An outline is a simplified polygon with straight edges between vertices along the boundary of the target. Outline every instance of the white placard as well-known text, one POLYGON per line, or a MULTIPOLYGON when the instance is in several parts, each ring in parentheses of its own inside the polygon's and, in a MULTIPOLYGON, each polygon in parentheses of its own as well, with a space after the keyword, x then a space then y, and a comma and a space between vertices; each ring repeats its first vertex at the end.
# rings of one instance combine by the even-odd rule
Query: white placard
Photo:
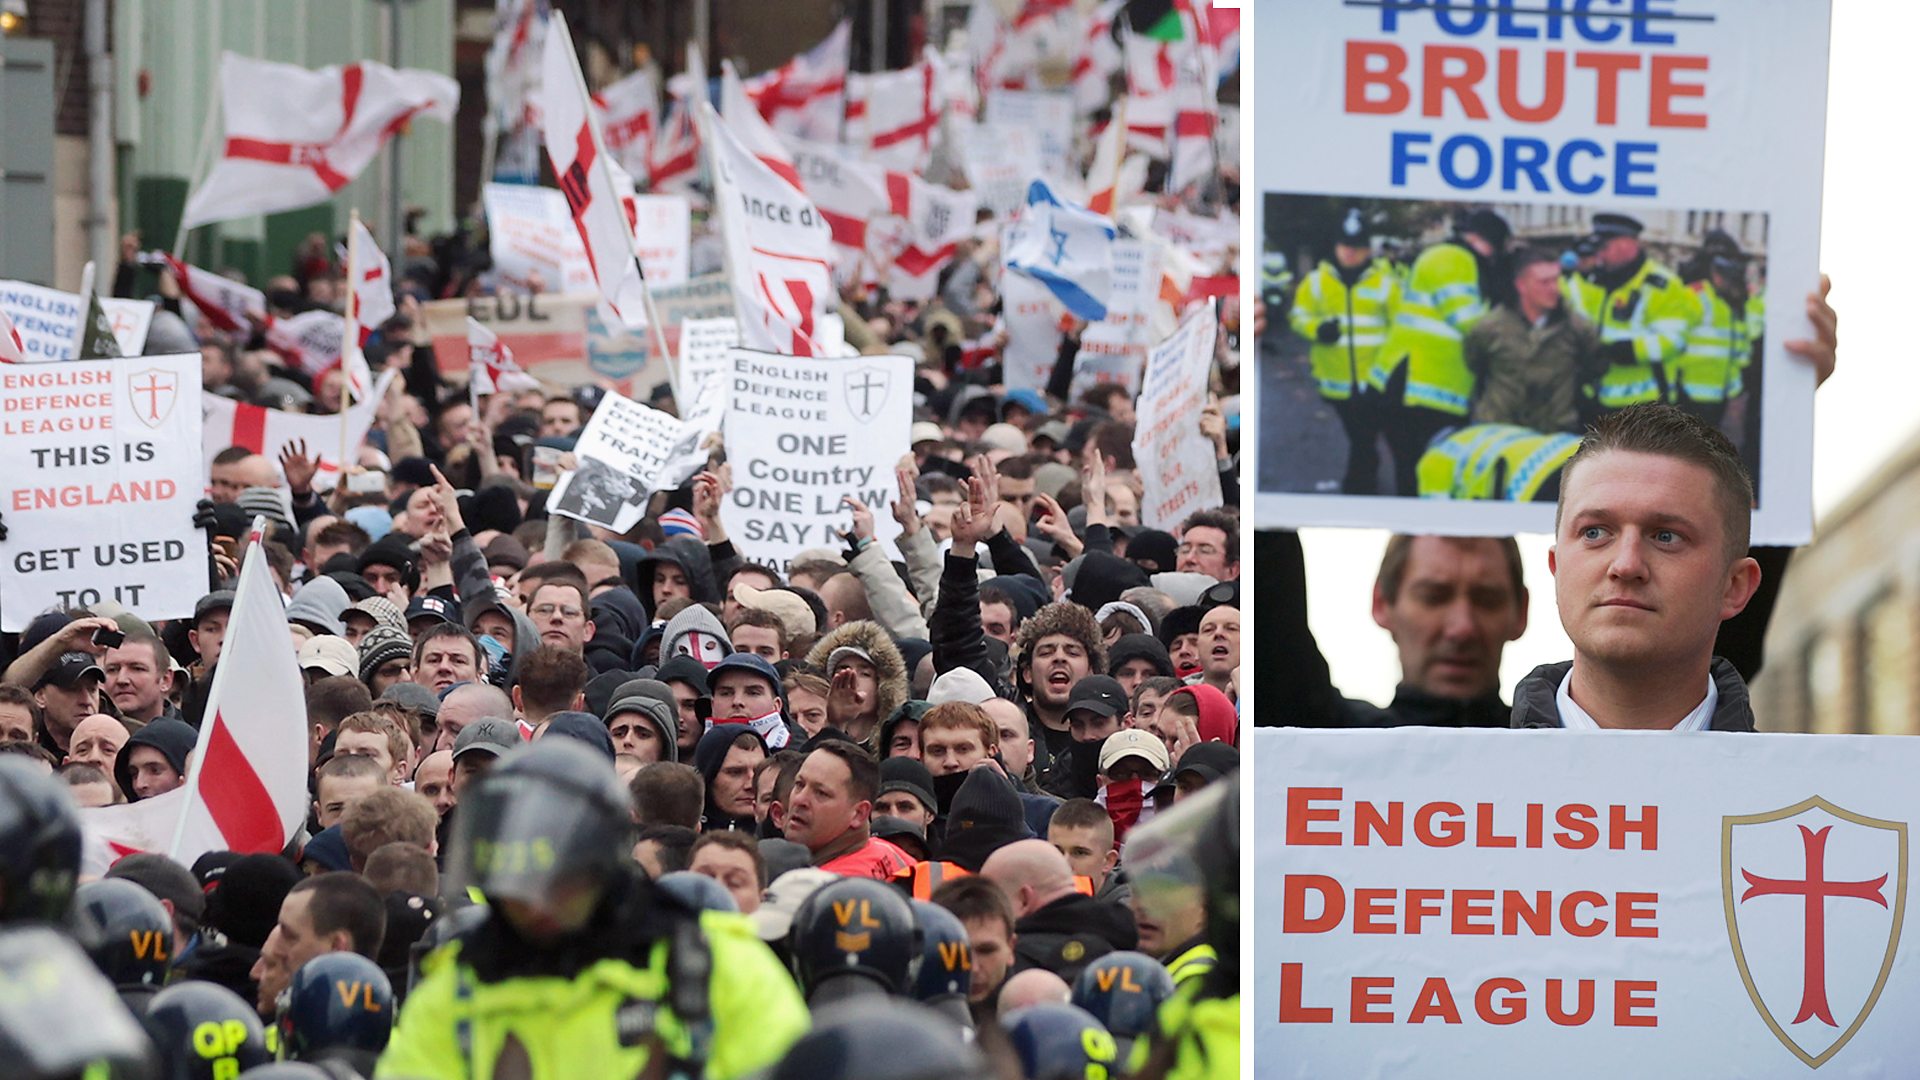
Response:
POLYGON ((959 124, 953 129, 960 133, 964 148, 962 164, 970 188, 978 194, 981 204, 997 218, 1005 219, 1014 215, 1025 204, 1028 188, 1032 180, 1041 175, 1040 153, 1036 134, 1027 128, 1005 124, 959 124))
POLYGON ((1909 862, 1920 739, 1882 736, 1395 729, 1387 732, 1255 729, 1250 804, 1264 826, 1255 833, 1255 897, 1254 1051, 1264 1077, 1419 1076, 1440 1080, 1498 1075, 1789 1077, 1906 1075, 1920 1055, 1920 983, 1909 862))
POLYGON ((650 494, 676 487, 687 479, 675 465, 686 460, 704 435, 673 416, 614 393, 606 395, 575 443, 576 468, 561 477, 549 497, 548 508, 554 513, 625 534, 644 516, 650 494))
MULTIPOLYGON (((72 360, 76 352, 75 336, 81 313, 80 295, 15 280, 0 280, 0 310, 5 310, 19 334, 28 363, 72 360)), ((123 355, 137 356, 142 352, 155 307, 152 301, 103 297, 100 305, 112 327, 116 342, 123 355)))
POLYGON ((8 532, 4 570, 0 570, 0 630, 19 631, 39 613, 112 600, 148 620, 189 616, 208 584, 205 534, 193 528, 194 507, 204 491, 205 473, 201 457, 200 356, 192 354, 71 362, 52 368, 11 366, 0 370, 0 476, 6 477, 4 513, 8 532))
POLYGON ((547 293, 594 293, 598 290, 578 230, 570 215, 564 195, 556 189, 526 185, 490 183, 484 186, 483 197, 489 232, 489 249, 495 270, 518 290, 524 291, 533 274, 539 273, 547 293))
POLYGON ((1071 93, 1064 92, 1023 91, 996 89, 988 92, 984 119, 990 124, 1025 129, 1037 136, 1038 163, 1043 175, 1050 180, 1078 182, 1082 179, 1073 165, 1074 157, 1073 137, 1078 125, 1071 93))
POLYGON ((1195 511, 1220 506, 1224 501, 1213 443, 1199 432, 1199 416, 1208 401, 1208 381, 1220 324, 1211 304, 1195 308, 1171 337, 1150 350, 1138 400, 1133 450, 1144 490, 1139 509, 1143 524, 1170 531, 1195 511))
MULTIPOLYGON (((1666 269, 1677 271, 1716 227, 1734 235, 1767 290, 1759 398, 1740 407, 1759 416, 1757 426, 1732 411, 1720 421, 1732 438, 1758 441, 1756 543, 1803 544, 1811 531, 1812 367, 1787 357, 1782 342, 1814 336, 1802 298, 1817 288, 1830 7, 1824 0, 1681 0, 1573 8, 1554 5, 1335 4, 1316 0, 1281 0, 1263 8, 1248 66, 1264 73, 1251 120, 1261 128, 1252 169, 1264 237, 1287 235, 1287 216, 1273 209, 1276 195, 1367 201, 1390 219, 1383 233, 1417 253, 1450 233, 1447 211, 1492 208, 1507 218, 1517 238, 1559 256, 1590 230, 1596 212, 1627 213, 1646 224, 1643 243, 1666 269), (1423 204, 1380 207, 1383 199, 1423 204)), ((1552 531, 1552 504, 1311 494, 1339 476, 1338 454, 1306 466, 1299 445, 1279 441, 1258 470, 1256 517, 1262 527, 1341 524, 1472 535, 1552 531)), ((1307 444, 1342 439, 1340 426, 1313 395, 1276 382, 1268 392, 1295 400, 1266 412, 1263 441, 1293 431, 1307 444)), ((1444 404, 1423 411, 1451 415, 1461 382, 1451 361, 1420 392, 1444 404)), ((1294 260, 1327 243, 1328 223, 1311 242, 1298 225, 1286 254, 1294 260)), ((1418 443, 1430 418, 1422 418, 1402 440, 1418 443)), ((1261 367, 1280 370, 1271 340, 1261 367)), ((1403 486, 1411 467, 1394 462, 1403 486)), ((1405 414, 1385 420, 1390 433, 1405 414)))
POLYGON ((734 487, 723 503, 722 520, 735 545, 748 560, 785 569, 795 555, 809 548, 838 548, 842 543, 835 531, 849 528, 852 513, 840 504, 847 495, 862 501, 874 515, 876 542, 889 547, 900 531, 889 509, 899 493, 893 470, 909 449, 913 388, 913 361, 899 356, 797 358, 737 349, 729 352, 728 408, 724 431, 734 487))
POLYGON ((634 195, 636 218, 634 225, 635 247, 649 288, 684 284, 689 278, 691 233, 691 213, 689 200, 684 195, 664 194, 634 195))
POLYGON ((1008 272, 1001 275, 1002 321, 1007 337, 1003 355, 1003 382, 1008 389, 1045 390, 1059 354, 1062 332, 1061 322, 1067 309, 1046 285, 1026 275, 1008 272))
POLYGON ((725 383, 724 373, 728 365, 727 353, 739 344, 738 321, 730 317, 683 319, 680 324, 678 378, 675 394, 682 416, 686 416, 692 402, 700 396, 701 388, 712 378, 725 383))
POLYGON ((1106 318, 1085 328, 1069 394, 1075 398, 1095 385, 1114 384, 1124 386, 1130 394, 1137 393, 1152 338, 1151 322, 1159 281, 1159 250, 1146 240, 1122 238, 1112 243, 1112 266, 1106 318))

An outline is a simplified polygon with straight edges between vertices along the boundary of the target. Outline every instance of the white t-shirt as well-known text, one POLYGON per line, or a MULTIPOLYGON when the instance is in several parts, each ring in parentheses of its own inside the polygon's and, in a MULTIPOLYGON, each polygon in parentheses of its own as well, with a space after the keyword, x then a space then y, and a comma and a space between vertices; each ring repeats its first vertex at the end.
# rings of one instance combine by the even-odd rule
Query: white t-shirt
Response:
MULTIPOLYGON (((1556 698, 1563 727, 1569 730, 1595 731, 1604 730, 1593 718, 1570 697, 1571 671, 1559 685, 1556 698)), ((1709 730, 1711 719, 1717 707, 1718 695, 1717 688, 1709 674, 1704 699, 1671 729, 1677 732, 1709 730)))

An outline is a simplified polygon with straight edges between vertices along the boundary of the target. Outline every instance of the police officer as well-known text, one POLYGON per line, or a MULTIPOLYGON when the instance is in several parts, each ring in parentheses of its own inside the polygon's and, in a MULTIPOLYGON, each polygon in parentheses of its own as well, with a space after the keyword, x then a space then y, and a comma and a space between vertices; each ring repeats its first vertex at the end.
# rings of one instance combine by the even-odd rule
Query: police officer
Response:
POLYGON ((1670 388, 1670 402, 1714 427, 1721 427, 1728 405, 1744 391, 1744 375, 1753 355, 1753 327, 1748 315, 1747 260, 1727 236, 1725 243, 1711 242, 1703 248, 1706 275, 1688 286, 1700 307, 1700 318, 1690 329, 1684 353, 1676 365, 1670 388))
POLYGON ((1311 343, 1309 360, 1318 391, 1340 420, 1348 441, 1348 463, 1341 491, 1348 495, 1378 493, 1380 414, 1378 398, 1366 383, 1400 300, 1400 283, 1389 262, 1372 256, 1367 225, 1359 207, 1347 209, 1333 240, 1331 259, 1321 261, 1301 282, 1289 320, 1297 333, 1311 343))
POLYGON ((928 1007, 901 1000, 869 999, 835 1006, 822 1012, 812 1031, 797 1041, 771 1074, 771 1080, 974 1080, 995 1075, 982 1053, 928 1007))
POLYGON ((1118 1060, 1123 1062, 1130 1059, 1135 1041, 1150 1034, 1157 1026, 1159 1008, 1175 993, 1175 981, 1168 968, 1152 957, 1137 951, 1120 951, 1103 956, 1088 966, 1073 985, 1070 1003, 1085 1010, 1104 1025, 1115 1040, 1118 1060))
POLYGON ((973 1028, 972 1013, 968 1006, 972 972, 970 935, 961 920, 945 908, 925 900, 911 900, 910 904, 921 933, 921 954, 913 976, 912 995, 914 999, 945 1015, 965 1029, 973 1028))
POLYGON ((921 951, 921 937, 910 902, 893 886, 870 878, 844 877, 812 891, 794 914, 788 942, 794 973, 810 1007, 816 1010, 850 998, 906 994, 911 987, 910 976, 921 951))
POLYGON ((135 1017, 143 1016, 150 1001, 166 982, 172 946, 173 924, 164 906, 153 894, 129 880, 109 879, 87 883, 76 891, 73 908, 74 933, 101 972, 113 982, 122 1002, 135 1017))
POLYGON ((489 1076, 509 1067, 536 1078, 636 1074, 649 1067, 724 1080, 766 1068, 806 1029, 808 1015, 792 983, 743 917, 720 912, 693 912, 656 889, 630 858, 628 795, 607 758, 576 740, 544 739, 513 750, 463 791, 447 859, 450 895, 475 886, 489 901, 486 919, 428 954, 376 1073, 379 1077, 489 1076))
POLYGON ((1606 371, 1582 390, 1582 428, 1602 414, 1635 404, 1665 400, 1672 370, 1687 347, 1689 332, 1700 316, 1700 304, 1674 271, 1646 255, 1639 239, 1644 227, 1639 220, 1626 214, 1600 213, 1593 217, 1593 236, 1599 244, 1591 274, 1562 279, 1562 289, 1572 311, 1588 320, 1598 331, 1606 371))
POLYGON ((1436 432, 1468 415, 1475 381, 1465 361, 1463 337, 1489 310, 1488 284, 1499 279, 1499 261, 1512 232, 1504 217, 1483 208, 1461 218, 1451 240, 1430 246, 1415 260, 1386 341, 1376 359, 1369 381, 1386 395, 1387 404, 1405 406, 1385 419, 1384 428, 1394 459, 1397 495, 1410 496, 1417 490, 1416 462, 1436 432))
POLYGON ((159 1080, 229 1080, 247 1069, 274 1060, 254 1006, 223 986, 201 981, 185 981, 164 989, 154 996, 142 1021, 157 1050, 162 1066, 159 1080))
POLYGON ((1018 1008, 1002 1018, 1001 1024, 1021 1064, 1024 1080, 1095 1080, 1117 1071, 1117 1046, 1108 1030, 1086 1010, 1067 1003, 1047 1002, 1018 1008))
POLYGON ((1237 773, 1211 784, 1128 834, 1127 858, 1137 897, 1153 914, 1161 904, 1179 905, 1197 890, 1206 906, 1208 938, 1219 960, 1203 976, 1182 981, 1160 1010, 1156 1033, 1135 1044, 1129 1075, 1144 1080, 1165 1078, 1223 1080, 1239 1076, 1240 1044, 1239 899, 1239 777, 1237 773))
POLYGON ((1582 436, 1563 432, 1544 433, 1512 424, 1477 424, 1442 432, 1418 462, 1419 496, 1457 499, 1553 502, 1558 498, 1561 471, 1577 450, 1582 436))
POLYGON ((304 1061, 340 1061, 362 1074, 370 1074, 379 1055, 390 1040, 396 1003, 389 979, 377 963, 353 952, 324 953, 306 962, 292 975, 279 1023, 281 1051, 290 1059, 304 1061))

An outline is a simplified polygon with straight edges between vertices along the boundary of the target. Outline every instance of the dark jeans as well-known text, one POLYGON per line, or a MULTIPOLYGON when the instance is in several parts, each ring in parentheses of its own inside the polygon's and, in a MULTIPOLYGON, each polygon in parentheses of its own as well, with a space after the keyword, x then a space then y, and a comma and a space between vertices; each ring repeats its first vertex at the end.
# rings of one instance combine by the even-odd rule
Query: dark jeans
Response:
POLYGON ((1378 495, 1380 460, 1378 442, 1381 431, 1382 398, 1378 393, 1356 391, 1355 395, 1347 400, 1329 402, 1342 426, 1348 442, 1347 466, 1340 490, 1347 495, 1378 495))

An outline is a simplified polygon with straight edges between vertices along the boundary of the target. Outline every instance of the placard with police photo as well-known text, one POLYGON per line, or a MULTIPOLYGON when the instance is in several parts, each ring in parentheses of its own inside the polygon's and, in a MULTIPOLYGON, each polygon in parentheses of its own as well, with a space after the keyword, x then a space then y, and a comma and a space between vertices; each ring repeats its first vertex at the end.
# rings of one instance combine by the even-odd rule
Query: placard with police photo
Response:
POLYGON ((1586 427, 1609 411, 1663 400, 1699 415, 1732 439, 1756 480, 1755 541, 1793 544, 1811 534, 1811 367, 1788 354, 1783 342, 1812 336, 1803 298, 1817 288, 1828 8, 1823 2, 1678 0, 1576 12, 1508 5, 1343 4, 1327 0, 1287 0, 1263 11, 1254 43, 1265 78, 1255 173, 1263 303, 1255 509, 1258 527, 1349 525, 1476 535, 1550 531, 1559 472, 1586 427))

